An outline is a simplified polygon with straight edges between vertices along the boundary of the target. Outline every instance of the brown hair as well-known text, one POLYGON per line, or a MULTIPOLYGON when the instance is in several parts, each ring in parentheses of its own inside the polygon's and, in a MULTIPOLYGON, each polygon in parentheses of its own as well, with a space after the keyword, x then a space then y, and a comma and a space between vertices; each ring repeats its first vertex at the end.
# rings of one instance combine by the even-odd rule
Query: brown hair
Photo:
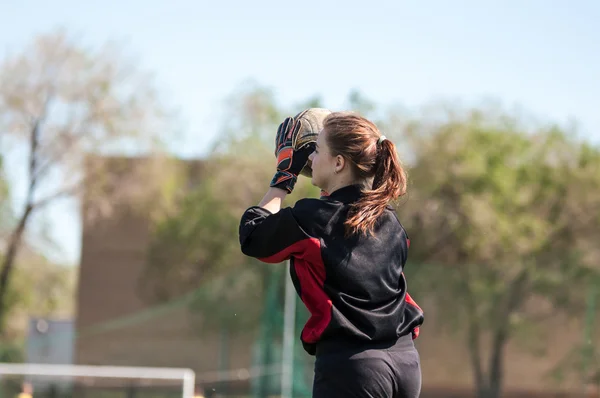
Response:
POLYGON ((407 186, 407 176, 399 158, 394 144, 388 139, 379 142, 382 135, 374 123, 356 114, 341 112, 336 112, 329 115, 324 121, 324 129, 327 133, 326 138, 332 156, 342 155, 350 164, 352 172, 356 179, 364 182, 373 177, 372 187, 363 187, 363 194, 359 200, 353 204, 348 218, 345 223, 346 231, 348 235, 359 233, 372 235, 377 218, 383 213, 389 202, 405 194, 407 186))

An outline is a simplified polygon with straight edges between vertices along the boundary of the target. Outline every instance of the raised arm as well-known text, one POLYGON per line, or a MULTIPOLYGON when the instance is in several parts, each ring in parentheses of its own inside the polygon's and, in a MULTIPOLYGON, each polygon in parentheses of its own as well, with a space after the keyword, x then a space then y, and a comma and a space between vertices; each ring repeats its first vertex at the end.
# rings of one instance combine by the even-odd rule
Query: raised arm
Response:
POLYGON ((240 245, 243 253, 266 262, 280 262, 286 260, 292 255, 300 255, 311 239, 300 227, 294 216, 292 208, 281 209, 282 202, 287 194, 292 192, 299 174, 307 163, 309 155, 314 151, 314 143, 310 143, 294 150, 293 143, 302 124, 289 116, 282 122, 278 129, 275 142, 275 154, 277 158, 276 172, 270 183, 270 187, 259 204, 246 210, 241 219, 239 230, 240 245))

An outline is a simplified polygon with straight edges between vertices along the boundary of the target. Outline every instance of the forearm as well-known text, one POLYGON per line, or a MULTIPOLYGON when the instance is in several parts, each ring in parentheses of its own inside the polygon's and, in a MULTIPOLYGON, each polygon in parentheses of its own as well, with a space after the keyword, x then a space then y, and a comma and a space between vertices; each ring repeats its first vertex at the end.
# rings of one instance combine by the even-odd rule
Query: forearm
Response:
POLYGON ((277 188, 269 188, 269 189, 263 198, 258 205, 258 206, 263 208, 269 211, 274 214, 280 211, 282 202, 287 195, 287 191, 277 188))

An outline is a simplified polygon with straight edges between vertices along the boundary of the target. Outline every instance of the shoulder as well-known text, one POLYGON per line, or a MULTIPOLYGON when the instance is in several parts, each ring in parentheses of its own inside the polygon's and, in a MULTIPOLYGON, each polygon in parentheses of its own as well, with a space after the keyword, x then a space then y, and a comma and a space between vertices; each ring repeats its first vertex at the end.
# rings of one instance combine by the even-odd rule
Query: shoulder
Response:
POLYGON ((304 213, 311 212, 322 209, 326 206, 325 200, 314 198, 304 198, 298 200, 293 206, 292 208, 294 212, 299 214, 304 213))
POLYGON ((314 236, 319 234, 326 227, 341 204, 324 199, 306 198, 297 201, 292 208, 293 215, 301 226, 310 234, 314 236))
POLYGON ((298 200, 294 205, 293 208, 294 215, 295 214, 306 216, 318 217, 325 214, 329 216, 334 212, 340 207, 341 203, 333 201, 327 199, 307 198, 298 200))
POLYGON ((391 206, 386 207, 386 212, 393 221, 397 226, 398 229, 408 242, 410 242, 410 239, 406 230, 400 219, 396 210, 396 209, 391 206))

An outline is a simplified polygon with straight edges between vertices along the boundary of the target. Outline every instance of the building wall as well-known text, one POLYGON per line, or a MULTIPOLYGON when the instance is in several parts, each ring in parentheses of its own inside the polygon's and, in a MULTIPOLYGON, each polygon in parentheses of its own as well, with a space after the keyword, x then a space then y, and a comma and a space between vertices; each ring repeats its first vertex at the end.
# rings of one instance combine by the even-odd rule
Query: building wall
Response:
MULTIPOLYGON (((117 204, 108 217, 95 218, 90 222, 86 216, 86 205, 82 207, 83 217, 82 248, 77 297, 75 364, 92 365, 174 367, 189 367, 200 373, 218 370, 222 361, 226 362, 229 368, 249 367, 254 334, 245 334, 229 340, 229 358, 223 358, 221 348, 222 340, 216 332, 201 329, 199 322, 190 315, 187 305, 183 304, 179 307, 154 311, 155 305, 143 300, 138 289, 139 280, 146 263, 146 255, 150 237, 150 219, 125 203, 117 204)), ((189 181, 196 180, 201 173, 201 163, 189 162, 189 181)), ((121 162, 118 169, 124 169, 121 162)))

